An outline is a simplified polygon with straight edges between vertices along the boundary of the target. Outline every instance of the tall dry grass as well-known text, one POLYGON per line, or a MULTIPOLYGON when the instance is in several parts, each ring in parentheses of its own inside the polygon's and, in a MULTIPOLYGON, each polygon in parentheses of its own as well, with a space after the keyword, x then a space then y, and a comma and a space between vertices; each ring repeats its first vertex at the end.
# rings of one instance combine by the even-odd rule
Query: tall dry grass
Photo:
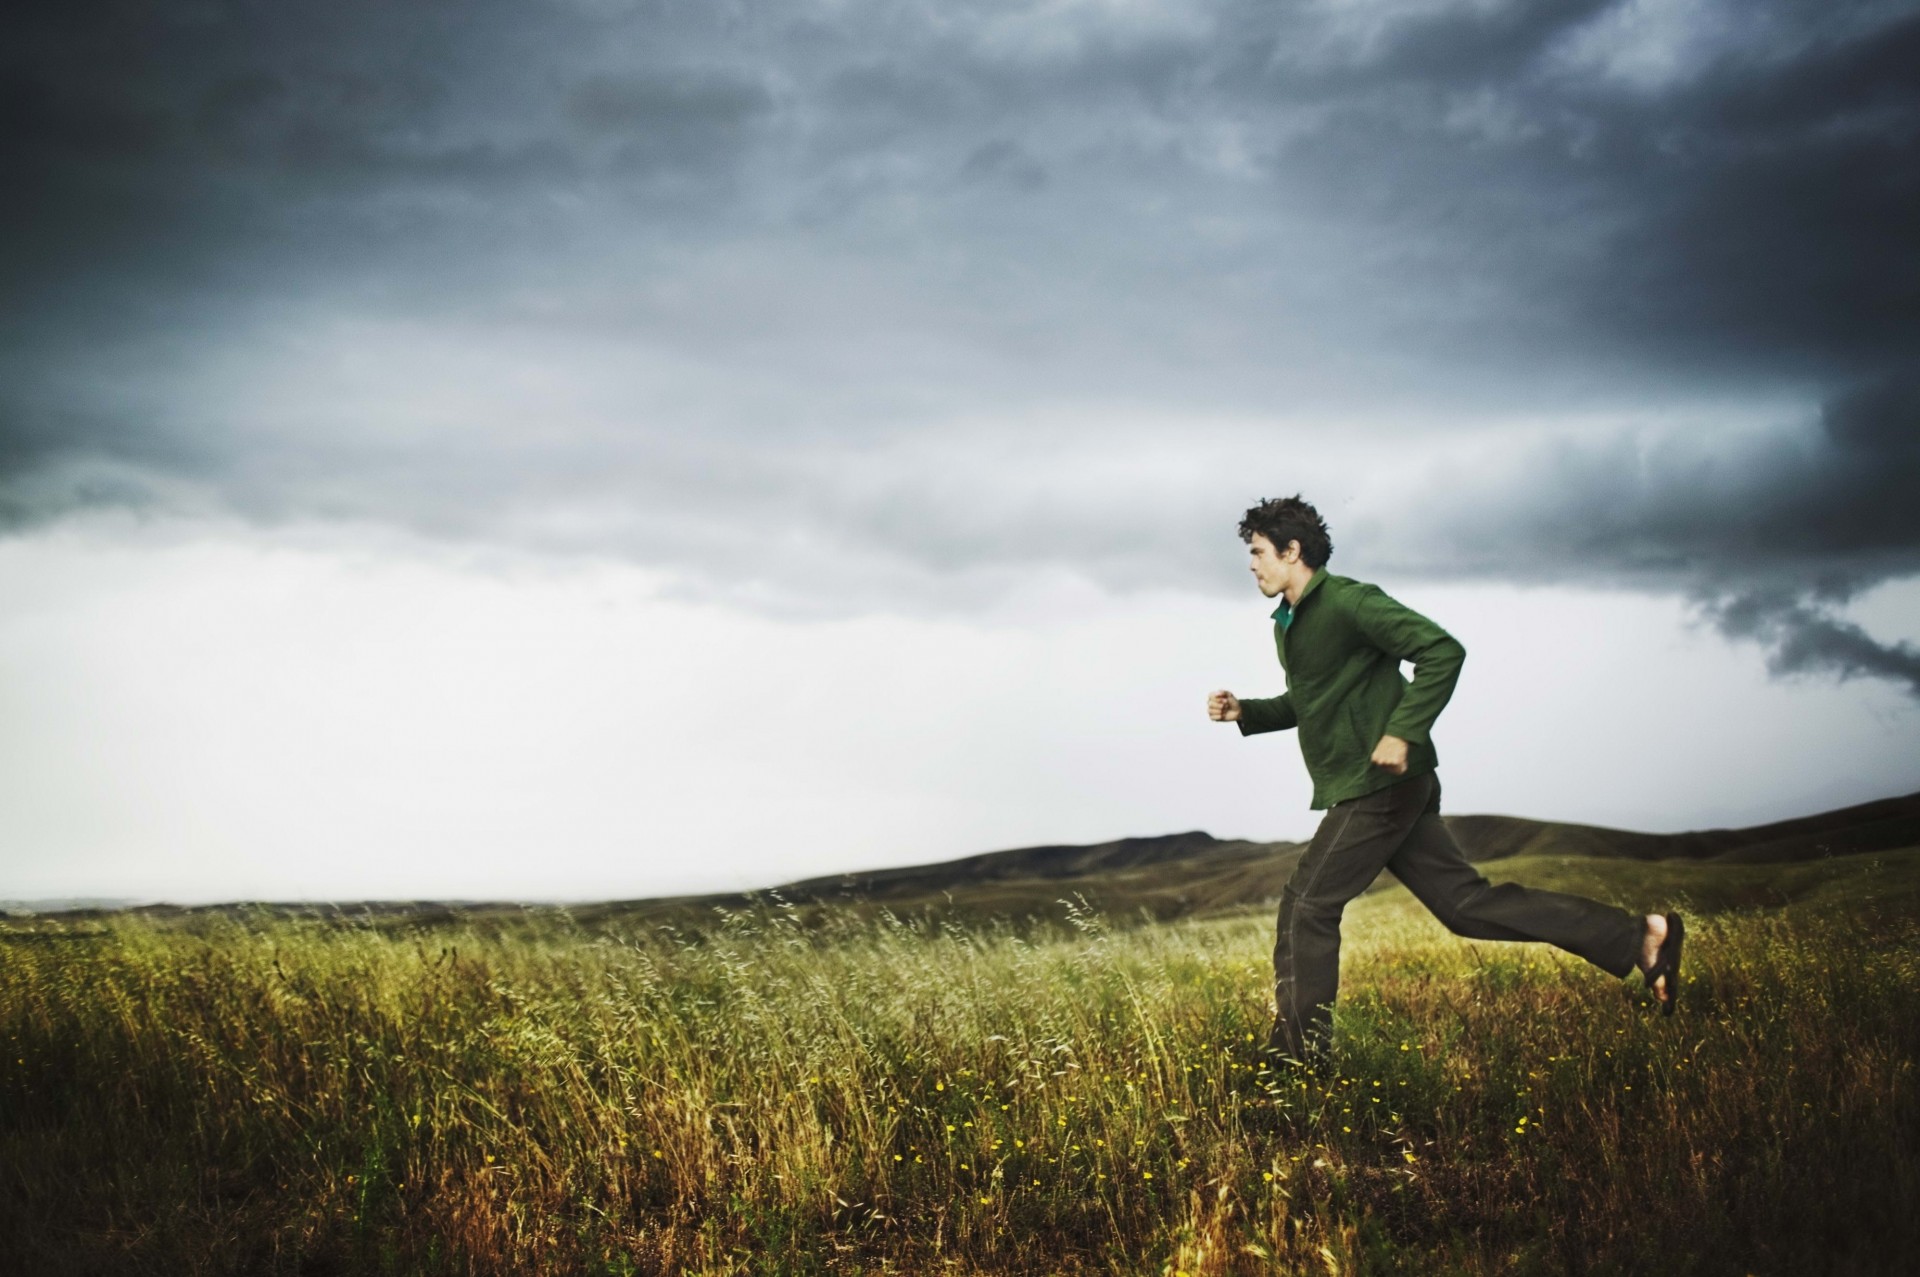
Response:
POLYGON ((1895 918, 1866 933, 1844 915, 1732 914, 1694 924, 1682 1014, 1656 1018, 1636 989, 1545 947, 1465 943, 1444 933, 1397 892, 1349 909, 1337 1073, 1316 1081, 1260 1073, 1251 1049, 1269 1021, 1266 917, 1113 931, 1080 909, 1052 934, 892 922, 807 927, 782 909, 729 918, 705 933, 587 931, 559 912, 527 926, 468 925, 418 932, 267 917, 160 924, 129 917, 13 935, 0 952, 0 1219, 10 1271, 60 1273, 1407 1272, 1899 1272, 1920 1236, 1920 1118, 1912 1069, 1920 1034, 1920 924, 1895 918))

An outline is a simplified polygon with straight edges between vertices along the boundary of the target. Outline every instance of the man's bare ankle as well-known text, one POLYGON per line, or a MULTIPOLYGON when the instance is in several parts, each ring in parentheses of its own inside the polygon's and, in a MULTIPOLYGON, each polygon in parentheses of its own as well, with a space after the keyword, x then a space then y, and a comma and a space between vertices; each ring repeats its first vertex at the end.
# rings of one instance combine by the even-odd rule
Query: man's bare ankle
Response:
POLYGON ((1664 941, 1667 930, 1665 916, 1656 914, 1649 914, 1644 917, 1645 931, 1643 939, 1641 966, 1643 970, 1651 968, 1658 959, 1659 948, 1664 941))

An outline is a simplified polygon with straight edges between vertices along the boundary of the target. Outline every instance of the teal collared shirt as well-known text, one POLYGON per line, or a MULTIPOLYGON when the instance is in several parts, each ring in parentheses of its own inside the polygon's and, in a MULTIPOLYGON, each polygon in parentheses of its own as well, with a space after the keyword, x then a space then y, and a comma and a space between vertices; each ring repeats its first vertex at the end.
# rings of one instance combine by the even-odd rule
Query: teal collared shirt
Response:
MULTIPOLYGON (((1315 571, 1303 588, 1298 603, 1290 603, 1283 594, 1277 607, 1270 615, 1278 624, 1282 632, 1289 629, 1298 610, 1306 601, 1323 583, 1330 575, 1323 569, 1315 571)), ((1337 578, 1345 582, 1347 578, 1337 578)))
POLYGON ((1465 658, 1464 647, 1434 622, 1397 602, 1375 586, 1320 570, 1316 571, 1292 605, 1283 600, 1273 613, 1276 649, 1288 687, 1279 697, 1241 701, 1240 731, 1245 735, 1298 727, 1301 753, 1314 785, 1312 807, 1319 810, 1435 769, 1438 757, 1430 737, 1431 726, 1450 697, 1465 658), (1402 775, 1373 766, 1371 754, 1384 734, 1408 741, 1408 769, 1402 775), (1399 673, 1403 659, 1415 667, 1411 683, 1399 673))

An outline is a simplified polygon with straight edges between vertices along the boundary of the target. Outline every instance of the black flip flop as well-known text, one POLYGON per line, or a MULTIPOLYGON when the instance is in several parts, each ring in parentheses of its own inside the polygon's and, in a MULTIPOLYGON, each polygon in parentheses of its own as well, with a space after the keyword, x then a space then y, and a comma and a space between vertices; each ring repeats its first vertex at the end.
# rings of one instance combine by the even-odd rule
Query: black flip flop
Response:
POLYGON ((1665 915, 1668 926, 1667 935, 1660 946, 1654 964, 1644 972, 1645 984, 1650 991, 1663 975, 1666 979, 1666 997, 1662 1003, 1662 1014, 1668 1016, 1674 1015, 1679 989, 1679 973, 1684 935, 1684 925, 1680 914, 1672 913, 1665 915))

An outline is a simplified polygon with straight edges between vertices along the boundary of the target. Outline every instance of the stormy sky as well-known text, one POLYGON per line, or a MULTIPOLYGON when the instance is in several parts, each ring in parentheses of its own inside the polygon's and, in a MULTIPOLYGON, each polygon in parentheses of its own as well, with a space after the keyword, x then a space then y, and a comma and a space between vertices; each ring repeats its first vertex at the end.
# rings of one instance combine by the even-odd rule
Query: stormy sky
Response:
POLYGON ((1015 845, 1197 828, 1271 838, 1310 830, 1297 758, 1189 721, 1213 685, 1278 691, 1264 618, 1232 526, 1261 497, 1303 492, 1333 524, 1336 569, 1417 599, 1470 645, 1470 672, 1438 730, 1450 805, 1650 828, 1756 821, 1920 787, 1920 76, 1920 5, 1752 0, 911 3, 336 3, 13 5, 0 21, 0 530, 0 894, 648 894, 1015 845))

